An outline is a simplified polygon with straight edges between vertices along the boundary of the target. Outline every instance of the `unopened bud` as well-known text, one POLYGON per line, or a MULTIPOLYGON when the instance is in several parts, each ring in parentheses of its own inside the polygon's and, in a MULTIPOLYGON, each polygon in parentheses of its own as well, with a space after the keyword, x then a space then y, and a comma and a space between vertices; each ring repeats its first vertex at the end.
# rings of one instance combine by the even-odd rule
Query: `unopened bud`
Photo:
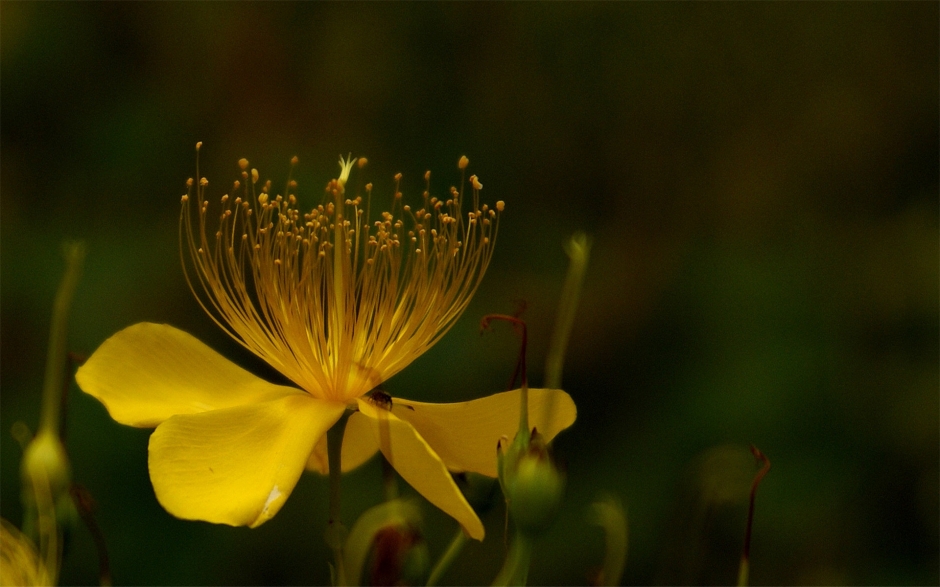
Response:
POLYGON ((71 483, 71 472, 69 462, 64 448, 58 437, 50 432, 40 432, 29 444, 25 450, 21 467, 21 473, 24 484, 24 498, 28 495, 33 495, 36 490, 45 491, 50 491, 54 499, 64 494, 68 495, 68 490, 71 483))
POLYGON ((388 525, 375 535, 370 561, 369 585, 411 585, 423 583, 430 563, 430 559, 426 543, 417 528, 412 525, 388 525))
POLYGON ((564 495, 565 483, 564 476, 554 463, 542 438, 534 431, 527 447, 521 447, 517 441, 511 445, 506 456, 501 480, 508 502, 509 510, 513 520, 519 530, 530 535, 535 535, 545 532, 555 520, 564 495), (522 449, 516 456, 512 452, 522 449))

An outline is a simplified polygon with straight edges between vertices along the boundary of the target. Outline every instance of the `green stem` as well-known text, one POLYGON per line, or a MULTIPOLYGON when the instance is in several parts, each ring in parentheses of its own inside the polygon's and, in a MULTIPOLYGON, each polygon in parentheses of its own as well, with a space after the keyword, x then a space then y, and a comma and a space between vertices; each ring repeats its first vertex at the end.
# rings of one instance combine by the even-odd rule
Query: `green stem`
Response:
POLYGON ((428 587, 434 586, 447 571, 453 562, 462 550, 467 540, 467 535, 460 527, 451 542, 433 569, 427 582, 428 587))
POLYGON ((556 389, 561 388, 563 361, 574 320, 587 267, 591 245, 591 239, 584 234, 579 232, 572 236, 565 247, 570 263, 560 298, 557 317, 546 360, 545 375, 545 384, 547 388, 556 389))
POLYGON ((494 587, 505 587, 526 584, 533 550, 533 538, 517 531, 515 537, 503 566, 493 583, 494 587))
POLYGON ((38 432, 48 432, 58 437, 62 395, 63 374, 67 351, 67 331, 69 312, 74 292, 81 275, 85 252, 84 244, 79 242, 65 244, 63 248, 66 262, 66 271, 57 293, 54 303, 49 345, 44 383, 40 427, 38 432))
POLYGON ((341 521, 341 481, 342 469, 341 464, 342 442, 347 421, 350 412, 346 411, 337 423, 333 425, 327 433, 327 443, 330 484, 329 517, 325 538, 328 545, 334 553, 335 568, 334 585, 347 585, 343 553, 343 548, 347 532, 341 521))

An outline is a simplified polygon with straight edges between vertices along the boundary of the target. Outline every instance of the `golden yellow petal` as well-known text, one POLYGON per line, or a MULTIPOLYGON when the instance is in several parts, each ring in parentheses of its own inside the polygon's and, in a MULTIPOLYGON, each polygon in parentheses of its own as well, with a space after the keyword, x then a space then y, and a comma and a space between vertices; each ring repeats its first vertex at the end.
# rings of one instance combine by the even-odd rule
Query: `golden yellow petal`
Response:
POLYGON ((360 413, 367 417, 373 436, 385 457, 400 475, 407 482, 431 503, 458 521, 467 533, 474 539, 482 540, 485 534, 483 525, 460 491, 443 462, 437 454, 420 435, 411 424, 400 419, 393 413, 372 405, 369 400, 358 400, 360 413))
MULTIPOLYGON (((443 460, 450 470, 475 472, 492 477, 497 476, 496 445, 503 435, 512 441, 518 429, 521 390, 514 390, 467 402, 438 404, 418 402, 395 398, 393 410, 398 417, 410 423, 443 460)), ((574 402, 565 391, 551 389, 529 389, 529 427, 537 429, 547 442, 561 431, 572 425, 576 418, 577 412, 574 402)))
POLYGON ((174 416, 159 425, 151 436, 149 446, 149 469, 156 496, 166 510, 179 518, 240 526, 256 527, 275 515, 293 489, 315 444, 340 417, 346 408, 343 404, 318 400, 306 394, 298 394, 266 402, 200 413, 174 416))
POLYGON ((306 394, 298 389, 271 384, 245 371, 192 336, 168 325, 140 323, 118 332, 103 343, 77 372, 76 379, 81 389, 101 401, 115 420, 124 424, 142 427, 153 427, 174 415, 195 413, 266 401, 297 394, 306 394))
MULTIPOLYGON (((366 417, 358 413, 352 413, 348 419, 344 435, 341 460, 343 472, 348 472, 362 465, 378 451, 378 446, 366 417)), ((310 456, 307 465, 307 469, 324 475, 329 475, 326 437, 323 437, 317 444, 310 456)))

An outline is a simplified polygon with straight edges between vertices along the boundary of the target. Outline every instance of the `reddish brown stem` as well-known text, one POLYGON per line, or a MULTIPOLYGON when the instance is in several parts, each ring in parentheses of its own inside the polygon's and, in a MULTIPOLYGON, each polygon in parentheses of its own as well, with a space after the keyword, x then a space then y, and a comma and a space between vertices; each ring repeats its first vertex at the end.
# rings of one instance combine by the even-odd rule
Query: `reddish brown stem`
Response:
POLYGON ((103 586, 112 586, 112 580, 107 550, 104 536, 94 517, 95 502, 86 488, 74 482, 70 488, 70 494, 79 514, 92 536, 97 551, 99 563, 99 583, 103 586))
POLYGON ((752 483, 750 493, 749 508, 747 517, 745 537, 742 554, 742 560, 749 561, 749 554, 753 520, 754 514, 756 493, 758 486, 762 480, 770 470, 771 464, 769 460, 757 447, 752 444, 750 448, 753 455, 761 465, 760 470, 756 473, 752 483))

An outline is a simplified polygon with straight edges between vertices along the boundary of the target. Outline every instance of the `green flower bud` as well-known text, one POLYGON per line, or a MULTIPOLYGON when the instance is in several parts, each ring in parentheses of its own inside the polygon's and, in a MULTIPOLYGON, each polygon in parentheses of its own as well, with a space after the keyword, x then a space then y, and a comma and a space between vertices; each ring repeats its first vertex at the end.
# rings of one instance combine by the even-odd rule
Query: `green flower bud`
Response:
POLYGON ((38 495, 43 495, 54 502, 64 495, 68 495, 71 479, 70 465, 65 450, 57 436, 50 432, 42 431, 29 444, 24 453, 21 468, 21 474, 24 486, 24 500, 35 500, 38 495))
POLYGON ((504 466, 502 481, 512 519, 520 531, 529 535, 535 535, 545 532, 551 525, 556 517, 563 498, 565 486, 565 478, 554 463, 546 446, 540 435, 533 429, 531 439, 524 451, 517 455, 513 454, 518 445, 514 442, 503 461, 504 466))

